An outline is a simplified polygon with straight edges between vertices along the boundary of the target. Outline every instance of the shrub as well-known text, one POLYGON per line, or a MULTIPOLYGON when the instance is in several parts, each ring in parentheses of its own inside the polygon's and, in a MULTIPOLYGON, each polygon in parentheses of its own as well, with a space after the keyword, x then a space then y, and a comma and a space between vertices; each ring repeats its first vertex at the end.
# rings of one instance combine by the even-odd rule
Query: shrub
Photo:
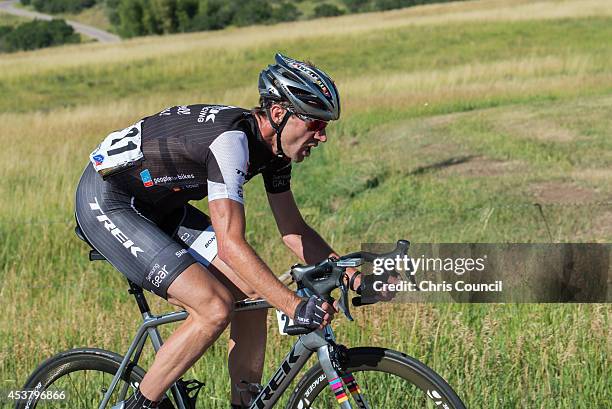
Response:
POLYGON ((0 35, 3 45, 5 51, 30 50, 69 43, 76 43, 80 41, 80 37, 74 31, 74 29, 63 20, 57 19, 50 21, 46 21, 36 20, 22 24, 9 31, 4 30, 4 35, 0 35))
POLYGON ((60 13, 67 12, 74 13, 90 7, 96 4, 96 0, 21 0, 21 4, 31 4, 36 10, 47 13, 60 13))
POLYGON ((329 17, 338 16, 344 14, 344 11, 339 8, 335 5, 327 3, 323 3, 316 6, 314 10, 314 15, 316 18, 323 17, 329 17))

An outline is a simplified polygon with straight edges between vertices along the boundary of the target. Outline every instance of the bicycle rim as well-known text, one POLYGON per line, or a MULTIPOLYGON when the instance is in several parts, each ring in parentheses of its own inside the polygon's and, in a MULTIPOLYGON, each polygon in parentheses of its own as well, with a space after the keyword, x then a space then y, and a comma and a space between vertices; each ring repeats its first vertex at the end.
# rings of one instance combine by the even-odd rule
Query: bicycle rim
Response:
MULTIPOLYGON (((418 361, 398 352, 377 348, 357 348, 349 352, 350 362, 347 372, 351 372, 359 386, 361 394, 371 409, 391 408, 396 409, 465 409, 464 405, 449 385, 435 372, 418 361)), ((326 378, 321 368, 317 365, 309 371, 299 383, 287 408, 296 409, 339 409, 339 404, 336 395, 331 391, 326 378)), ((344 389, 353 408, 360 407, 351 396, 349 389, 345 385, 344 389)))
MULTIPOLYGON (((15 405, 16 409, 69 409, 90 409, 98 407, 119 367, 120 357, 107 351, 95 350, 97 351, 71 351, 60 354, 48 360, 39 367, 23 388, 33 391, 27 399, 21 400, 15 405)), ((107 406, 109 408, 118 401, 120 392, 125 390, 128 397, 135 391, 144 375, 142 369, 135 367, 127 371, 116 387, 107 406)))

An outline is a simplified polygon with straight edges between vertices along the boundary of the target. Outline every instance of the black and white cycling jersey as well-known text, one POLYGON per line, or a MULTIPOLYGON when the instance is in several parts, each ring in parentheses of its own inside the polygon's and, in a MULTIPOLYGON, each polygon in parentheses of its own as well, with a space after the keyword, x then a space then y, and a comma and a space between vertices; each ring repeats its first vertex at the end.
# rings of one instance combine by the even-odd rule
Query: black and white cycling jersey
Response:
POLYGON ((225 198, 244 203, 243 184, 259 173, 263 175, 266 191, 279 194, 290 189, 291 161, 277 158, 261 138, 256 120, 249 110, 230 106, 201 104, 172 107, 150 116, 123 130, 111 133, 89 157, 94 167, 106 179, 145 203, 170 210, 183 206, 190 200, 198 200, 208 196, 209 201, 225 198))
POLYGON ((215 105, 193 105, 173 107, 143 119, 125 129, 111 133, 90 156, 91 163, 86 168, 78 185, 76 197, 76 213, 77 221, 91 245, 132 282, 165 298, 170 284, 188 267, 196 261, 207 267, 217 255, 216 237, 209 218, 187 202, 208 197, 209 201, 224 198, 243 203, 243 184, 257 174, 262 173, 266 190, 272 193, 284 192, 290 188, 291 161, 277 158, 261 138, 257 121, 249 111, 235 107, 215 105))

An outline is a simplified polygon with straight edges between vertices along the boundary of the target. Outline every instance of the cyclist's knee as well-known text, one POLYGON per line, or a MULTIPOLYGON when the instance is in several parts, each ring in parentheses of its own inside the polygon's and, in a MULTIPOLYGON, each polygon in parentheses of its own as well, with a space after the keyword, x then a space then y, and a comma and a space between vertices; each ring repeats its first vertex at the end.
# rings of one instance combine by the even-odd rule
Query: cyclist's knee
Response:
POLYGON ((233 312, 233 299, 228 290, 219 294, 217 291, 213 296, 199 302, 194 303, 191 314, 193 315, 194 319, 210 329, 211 326, 218 330, 222 330, 229 325, 233 312))

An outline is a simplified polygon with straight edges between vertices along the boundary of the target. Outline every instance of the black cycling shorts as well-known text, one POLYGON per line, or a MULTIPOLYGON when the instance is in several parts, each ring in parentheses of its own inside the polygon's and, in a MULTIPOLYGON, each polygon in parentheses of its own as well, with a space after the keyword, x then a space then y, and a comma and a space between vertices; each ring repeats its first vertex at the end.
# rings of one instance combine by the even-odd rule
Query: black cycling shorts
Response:
POLYGON ((158 209, 141 202, 108 180, 104 181, 91 164, 86 167, 78 186, 76 196, 76 212, 77 222, 91 245, 132 282, 166 299, 168 286, 188 267, 197 261, 207 267, 217 255, 217 246, 216 239, 210 220, 207 215, 190 205, 169 211, 165 209, 158 209))

